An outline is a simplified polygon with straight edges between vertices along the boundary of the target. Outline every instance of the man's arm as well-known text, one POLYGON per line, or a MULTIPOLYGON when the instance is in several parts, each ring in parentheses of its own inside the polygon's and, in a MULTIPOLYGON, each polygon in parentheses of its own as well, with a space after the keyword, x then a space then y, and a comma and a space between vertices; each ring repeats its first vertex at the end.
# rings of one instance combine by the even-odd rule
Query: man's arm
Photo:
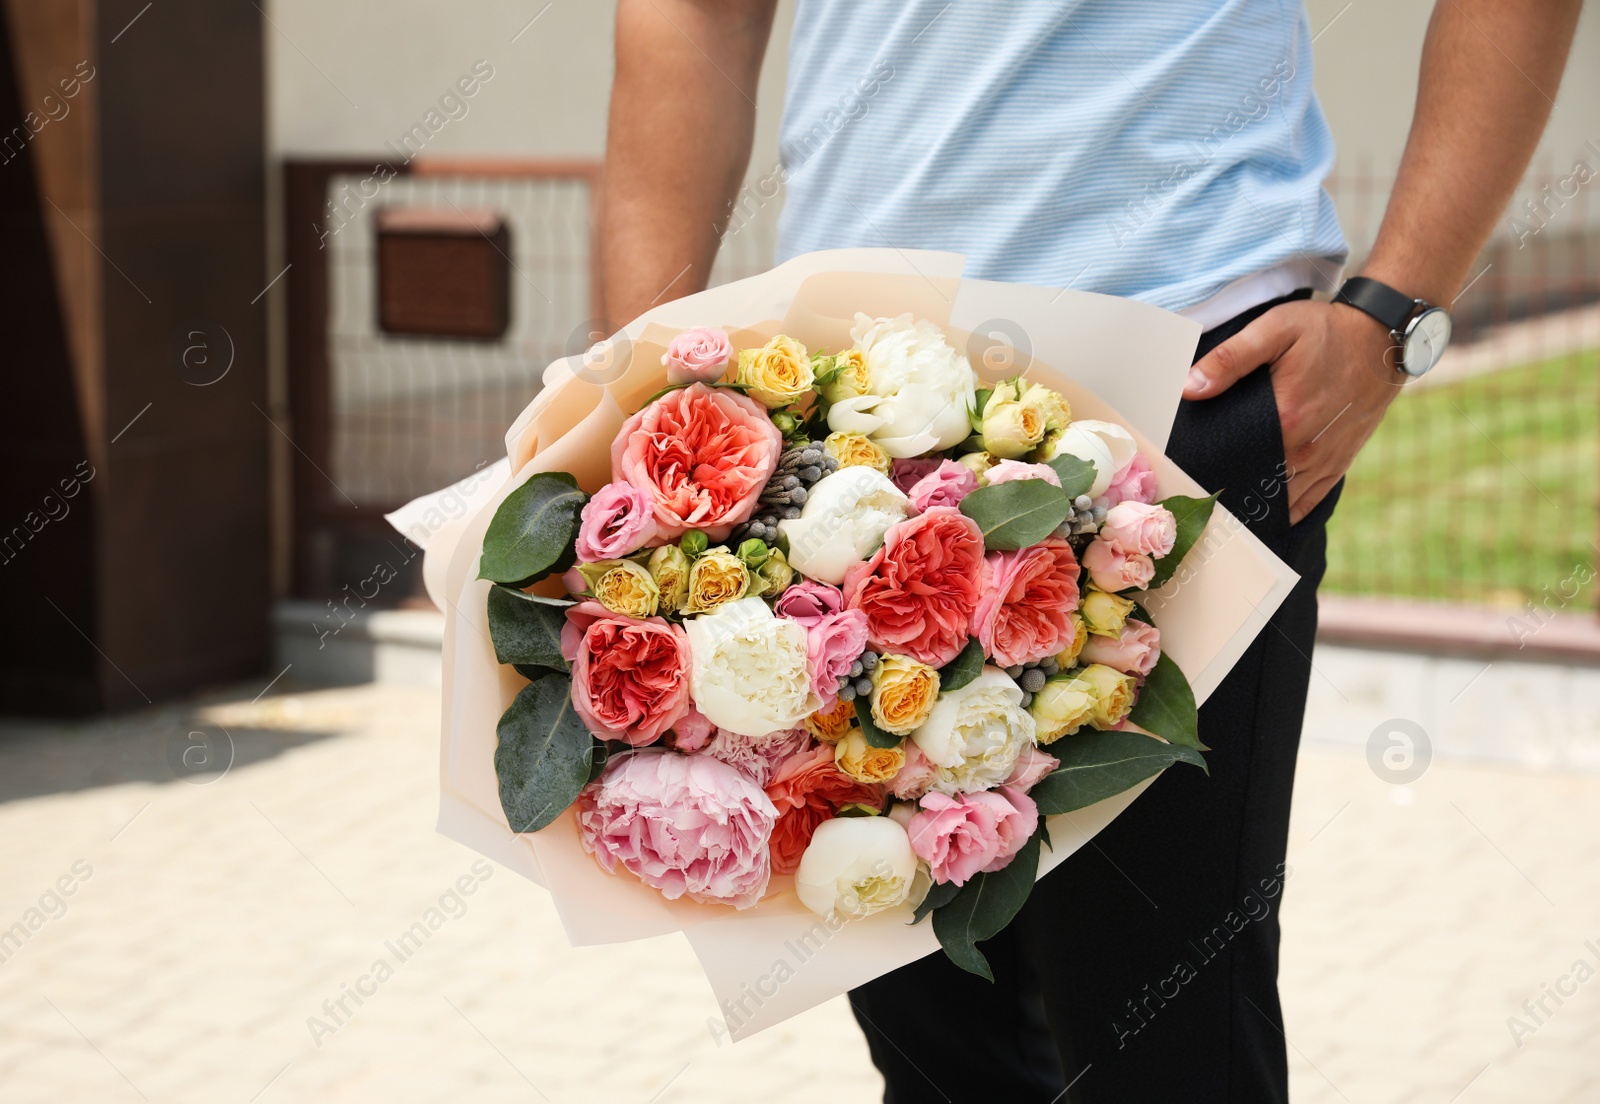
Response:
POLYGON ((615 61, 601 207, 603 316, 619 327, 655 304, 703 289, 751 154, 757 82, 772 23, 776 0, 619 0, 616 22, 615 61))
MULTIPOLYGON (((1375 244, 1361 273, 1431 302, 1450 306, 1514 191, 1544 129, 1564 69, 1582 0, 1556 0, 1532 6, 1508 0, 1441 0, 1434 9, 1424 46, 1416 108, 1402 162, 1375 244)), ((1290 521, 1298 521, 1332 489, 1376 427, 1404 379, 1384 360, 1391 340, 1381 323, 1344 304, 1295 302, 1271 310, 1195 364, 1184 397, 1211 398, 1261 364, 1271 362, 1290 470, 1290 521)))

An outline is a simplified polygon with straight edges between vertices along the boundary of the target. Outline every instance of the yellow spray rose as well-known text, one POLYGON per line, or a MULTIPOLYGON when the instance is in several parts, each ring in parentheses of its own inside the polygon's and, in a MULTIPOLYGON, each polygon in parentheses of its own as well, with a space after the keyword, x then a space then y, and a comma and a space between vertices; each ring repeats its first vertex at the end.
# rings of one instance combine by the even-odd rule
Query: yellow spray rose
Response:
POLYGON ((1018 379, 998 382, 986 403, 982 419, 982 433, 985 450, 1001 458, 1018 459, 1038 446, 1046 434, 1048 413, 1036 402, 1023 402, 1025 385, 1018 379))
POLYGON ((902 655, 882 655, 872 674, 871 713, 875 723, 886 732, 896 735, 906 735, 921 725, 929 716, 937 699, 939 690, 939 675, 933 667, 902 655))
POLYGON ((841 467, 863 466, 872 468, 886 475, 891 471, 891 459, 885 450, 863 434, 851 432, 833 432, 824 439, 823 447, 826 454, 838 460, 841 467))
POLYGON ((1070 407, 1063 395, 1039 384, 1030 384, 1020 398, 1024 406, 1031 407, 1043 421, 1046 433, 1057 433, 1066 428, 1070 421, 1071 415, 1070 407))
POLYGON ((1037 742, 1042 745, 1050 744, 1062 736, 1074 734, 1089 721, 1095 705, 1095 697, 1091 687, 1080 681, 1075 674, 1049 678, 1042 689, 1036 693, 1028 710, 1035 720, 1037 742))
POLYGON ((745 563, 725 548, 712 548, 695 559, 689 573, 687 597, 683 612, 690 615, 708 613, 725 603, 744 598, 750 587, 750 573, 745 563))
POLYGON ((853 703, 838 699, 832 707, 815 712, 806 718, 805 725, 809 733, 822 743, 835 744, 850 731, 855 724, 855 709, 853 703))
POLYGON ((870 386, 870 374, 865 355, 860 350, 852 349, 840 353, 832 358, 830 367, 823 370, 832 372, 827 381, 818 386, 819 393, 829 402, 833 403, 866 394, 870 386))
POLYGON ((746 393, 770 409, 776 409, 793 403, 812 388, 814 377, 809 357, 804 346, 786 335, 777 335, 759 349, 746 349, 739 352, 736 382, 746 388, 746 393))
POLYGON ((855 780, 867 784, 879 784, 887 782, 897 774, 905 764, 906 754, 902 743, 890 748, 876 748, 867 743, 861 729, 855 728, 847 732, 835 745, 835 763, 839 770, 855 780))
POLYGON ((794 580, 795 572, 780 548, 772 547, 765 561, 752 575, 750 593, 775 599, 794 580))
POLYGON ((1065 648, 1057 654, 1057 661, 1061 668, 1068 668, 1077 664, 1082 650, 1087 640, 1088 632, 1087 624, 1082 615, 1075 611, 1068 615, 1073 628, 1073 637, 1065 648))
POLYGON ((997 463, 997 458, 986 451, 977 451, 963 454, 956 460, 978 477, 981 486, 986 472, 997 463))
POLYGON ((659 590, 650 572, 632 561, 622 560, 602 575, 592 585, 594 596, 607 609, 620 615, 637 618, 652 617, 658 612, 659 590))
POLYGON ((659 606, 663 612, 675 612, 681 609, 687 599, 688 581, 691 565, 687 555, 676 545, 665 545, 653 550, 648 561, 648 569, 657 586, 660 596, 659 606))
POLYGON ((1088 632, 1103 636, 1118 637, 1129 614, 1134 606, 1134 601, 1090 587, 1080 600, 1079 612, 1086 623, 1088 632))
POLYGON ((1089 723, 1098 730, 1112 728, 1127 716, 1134 703, 1136 692, 1136 681, 1133 676, 1124 674, 1104 664, 1090 664, 1075 674, 1077 679, 1088 686, 1095 700, 1089 723))

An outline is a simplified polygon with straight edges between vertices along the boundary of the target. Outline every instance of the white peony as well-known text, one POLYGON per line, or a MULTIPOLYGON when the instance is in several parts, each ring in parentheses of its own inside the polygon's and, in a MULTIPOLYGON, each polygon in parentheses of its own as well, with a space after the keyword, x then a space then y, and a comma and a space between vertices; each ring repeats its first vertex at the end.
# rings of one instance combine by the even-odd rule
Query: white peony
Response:
POLYGON ((894 458, 910 458, 956 446, 970 434, 969 411, 975 400, 975 377, 967 358, 949 345, 938 326, 927 320, 913 321, 910 313, 893 319, 873 319, 858 312, 851 334, 855 348, 865 354, 870 381, 867 393, 838 401, 829 408, 828 421, 831 431, 864 433, 894 458))
POLYGON ((1096 480, 1087 493, 1093 498, 1104 495, 1116 472, 1130 462, 1137 452, 1137 445, 1130 433, 1121 426, 1109 422, 1091 419, 1072 421, 1061 434, 1042 448, 1039 459, 1045 462, 1062 454, 1068 454, 1093 463, 1096 469, 1096 480))
POLYGON ((778 618, 759 597, 747 597, 720 605, 715 612, 687 620, 684 625, 691 651, 690 691, 696 707, 714 726, 754 738, 797 726, 822 703, 812 691, 807 662, 806 631, 798 622, 778 618))
POLYGON ((778 528, 789 541, 788 563, 807 577, 837 586, 843 582, 847 570, 874 554, 888 529, 908 516, 909 502, 906 496, 881 472, 867 466, 849 466, 824 477, 811 488, 798 518, 779 521, 778 528))
POLYGON ((911 734, 911 738, 939 770, 931 789, 948 794, 986 790, 1004 783, 1024 748, 1035 743, 1036 729, 1033 717, 1021 706, 1022 689, 999 668, 987 665, 976 679, 962 688, 941 694, 926 722, 911 734))
POLYGON ((803 904, 824 919, 836 914, 850 919, 860 918, 908 903, 917 884, 918 862, 904 826, 886 816, 833 818, 818 825, 795 873, 795 889, 803 904))

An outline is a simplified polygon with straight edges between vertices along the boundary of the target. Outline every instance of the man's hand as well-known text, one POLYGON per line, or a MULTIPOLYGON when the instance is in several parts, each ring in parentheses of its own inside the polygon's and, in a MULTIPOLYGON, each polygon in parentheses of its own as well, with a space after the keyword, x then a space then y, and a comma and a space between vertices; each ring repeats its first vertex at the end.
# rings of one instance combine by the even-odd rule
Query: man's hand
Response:
POLYGON ((1395 369, 1389 334, 1378 321, 1344 304, 1299 301, 1272 308, 1201 359, 1192 367, 1183 397, 1198 400, 1211 399, 1260 366, 1269 363, 1283 432, 1288 480, 1290 524, 1298 522, 1322 500, 1349 468, 1406 378, 1395 369))

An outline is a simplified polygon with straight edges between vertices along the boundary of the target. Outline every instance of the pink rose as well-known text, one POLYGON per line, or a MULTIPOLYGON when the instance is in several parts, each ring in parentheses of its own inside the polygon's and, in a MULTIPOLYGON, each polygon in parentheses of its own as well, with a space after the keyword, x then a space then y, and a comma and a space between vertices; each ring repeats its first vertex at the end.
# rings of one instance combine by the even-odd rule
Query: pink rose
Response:
POLYGON ((729 336, 721 329, 709 327, 695 327, 681 332, 671 340, 660 362, 667 368, 667 382, 672 385, 695 383, 713 384, 722 378, 732 354, 729 336))
POLYGON ((758 402, 734 391, 696 383, 664 395, 626 421, 612 446, 613 477, 635 485, 651 494, 659 537, 676 541, 687 529, 701 529, 713 542, 725 539, 734 526, 750 519, 760 492, 774 471, 783 446, 781 434, 758 402))
POLYGON ((730 904, 742 910, 759 902, 770 880, 769 840, 778 812, 763 790, 728 765, 708 756, 651 751, 624 754, 609 761, 600 778, 582 791, 575 804, 580 843, 610 873, 620 866, 671 901, 685 895, 696 902, 730 904))
POLYGON ((1123 673, 1142 677, 1148 675, 1155 665, 1160 655, 1160 634, 1156 626, 1129 618, 1125 623, 1120 636, 1114 639, 1090 633, 1080 654, 1080 662, 1084 664, 1099 663, 1123 673))
POLYGON ((572 665, 572 700, 575 709, 592 733, 603 739, 624 741, 636 747, 652 743, 680 720, 690 708, 689 683, 690 651, 686 632, 659 617, 642 620, 616 616, 591 599, 568 609, 561 637, 562 654, 572 665))
POLYGON ((911 818, 908 830, 914 853, 929 865, 933 882, 963 885, 978 873, 1001 869, 1037 828, 1037 807, 1030 797, 1012 786, 999 790, 948 795, 935 791, 927 794, 920 800, 920 810, 911 818))
POLYGON ((970 619, 979 599, 983 564, 983 540, 978 524, 952 507, 935 507, 916 517, 896 524, 887 531, 884 543, 872 558, 849 569, 843 589, 848 606, 866 613, 869 642, 881 649, 897 652, 937 668, 948 663, 966 646, 970 619))
POLYGON ((1153 560, 1147 555, 1136 553, 1130 555, 1108 540, 1096 539, 1089 544, 1082 557, 1082 566, 1089 574, 1094 585, 1101 590, 1112 593, 1129 588, 1145 589, 1153 577, 1155 568, 1153 560))
POLYGON ((1156 499, 1156 477, 1144 455, 1136 453, 1129 462, 1116 472, 1104 496, 1108 507, 1113 507, 1126 500, 1152 504, 1156 499))
POLYGON ((1040 543, 1020 550, 989 553, 985 559, 982 593, 973 613, 970 630, 996 665, 1006 667, 1033 662, 1058 653, 1072 642, 1076 629, 1070 613, 1078 606, 1080 568, 1067 540, 1050 536, 1040 543))
POLYGON ((1098 536, 1102 540, 1108 541, 1130 555, 1136 553, 1159 558, 1171 553, 1176 537, 1176 524, 1174 516, 1163 506, 1133 501, 1126 501, 1110 508, 1098 536))
POLYGON ((1025 793, 1059 766, 1059 760, 1028 743, 1019 757, 1010 775, 1005 779, 1003 786, 1016 788, 1025 793))
POLYGON ((810 751, 815 744, 807 729, 802 726, 794 729, 783 730, 755 737, 746 736, 721 728, 700 753, 724 761, 762 787, 767 786, 783 763, 796 756, 810 751))
POLYGON ((774 611, 777 615, 797 622, 809 629, 813 624, 829 614, 838 612, 844 608, 843 596, 838 588, 811 580, 803 580, 785 589, 774 606, 774 611))
POLYGON ((583 507, 575 547, 578 560, 585 562, 618 559, 641 548, 656 536, 657 529, 652 500, 648 491, 625 482, 613 482, 602 488, 583 507))
POLYGON ((946 460, 940 462, 935 469, 921 477, 907 493, 913 509, 920 513, 934 507, 955 507, 968 494, 977 489, 977 477, 970 469, 954 461, 946 460))
POLYGON ((702 749, 711 737, 714 729, 710 721, 691 704, 681 718, 673 724, 671 732, 671 745, 679 751, 687 753, 702 749))
POLYGON ((1059 476, 1052 468, 1045 464, 1027 463, 1010 459, 1002 459, 987 470, 984 477, 990 486, 1018 480, 1039 479, 1059 488, 1061 484, 1059 476))
POLYGON ((887 784, 888 792, 897 799, 914 801, 926 794, 937 779, 938 767, 922 752, 915 740, 906 740, 903 745, 905 753, 905 761, 901 768, 887 784))
POLYGON ((883 803, 883 787, 856 782, 836 767, 834 747, 824 744, 811 751, 796 755, 783 762, 766 788, 767 795, 779 811, 779 820, 772 830, 770 849, 773 870, 781 875, 794 872, 818 824, 833 817, 842 805, 858 803, 878 807, 883 803))
POLYGON ((908 495, 913 487, 921 478, 938 468, 943 461, 935 457, 919 458, 893 459, 891 463, 890 479, 899 490, 908 495))

